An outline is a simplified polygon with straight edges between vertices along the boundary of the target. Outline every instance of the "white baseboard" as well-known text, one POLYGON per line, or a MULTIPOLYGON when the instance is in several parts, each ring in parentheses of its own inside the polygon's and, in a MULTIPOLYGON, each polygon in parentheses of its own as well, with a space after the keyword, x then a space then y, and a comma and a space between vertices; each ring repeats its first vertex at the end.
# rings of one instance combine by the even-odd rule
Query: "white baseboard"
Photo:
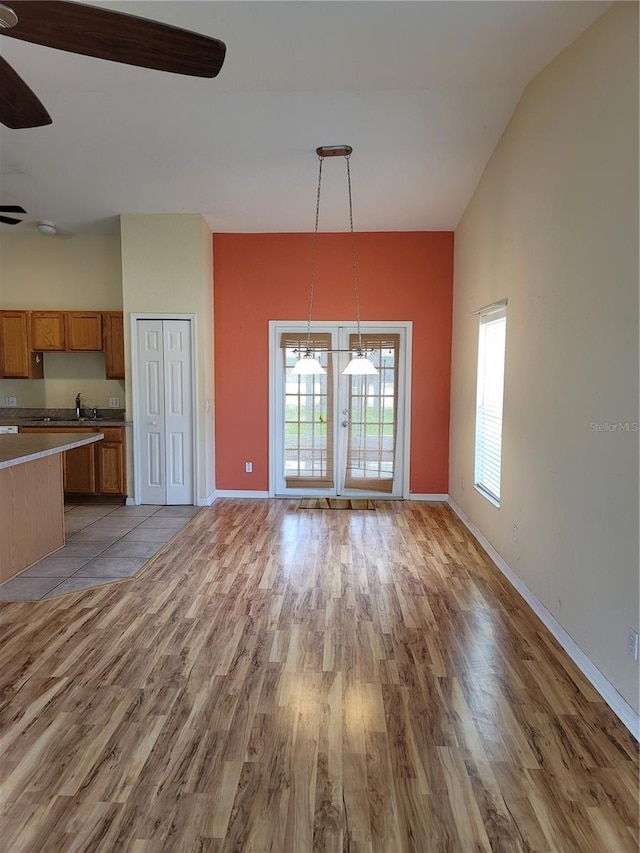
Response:
POLYGON ((216 492, 214 491, 204 498, 198 498, 196 505, 204 507, 209 506, 214 502, 217 496, 216 492))
POLYGON ((410 493, 407 499, 413 501, 418 501, 447 502, 449 497, 448 494, 428 494, 410 493))
POLYGON ((595 665, 556 619, 528 588, 522 580, 508 565, 476 526, 449 495, 447 502, 460 519, 473 534, 498 568, 536 614, 568 655, 615 714, 636 739, 640 741, 640 717, 595 665))
POLYGON ((269 491, 247 490, 216 490, 215 494, 215 498, 258 498, 262 499, 269 498, 269 491))

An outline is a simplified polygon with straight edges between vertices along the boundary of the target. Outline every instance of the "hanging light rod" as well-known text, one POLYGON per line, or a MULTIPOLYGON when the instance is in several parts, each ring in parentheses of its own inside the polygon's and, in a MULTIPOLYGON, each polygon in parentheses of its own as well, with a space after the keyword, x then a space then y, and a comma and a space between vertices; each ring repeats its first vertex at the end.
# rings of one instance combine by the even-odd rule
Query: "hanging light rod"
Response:
POLYGON ((349 349, 332 349, 323 351, 351 353, 352 357, 342 374, 378 374, 378 370, 365 354, 374 350, 365 350, 361 328, 359 286, 357 271, 357 260, 353 219, 352 192, 349 159, 353 149, 350 145, 335 145, 333 146, 321 146, 315 149, 319 159, 319 166, 313 241, 312 264, 309 294, 309 304, 307 325, 306 346, 292 350, 299 357, 292 369, 292 374, 323 374, 327 372, 315 356, 311 343, 311 330, 314 293, 316 282, 316 266, 318 246, 318 232, 323 166, 324 159, 330 157, 341 157, 345 158, 348 196, 349 229, 352 255, 352 268, 357 331, 357 345, 349 349))
POLYGON ((308 354, 312 352, 333 353, 361 353, 374 352, 374 349, 360 349, 357 347, 346 349, 342 349, 324 348, 320 347, 315 350, 313 347, 309 349, 305 348, 295 348, 291 351, 295 354, 308 354))

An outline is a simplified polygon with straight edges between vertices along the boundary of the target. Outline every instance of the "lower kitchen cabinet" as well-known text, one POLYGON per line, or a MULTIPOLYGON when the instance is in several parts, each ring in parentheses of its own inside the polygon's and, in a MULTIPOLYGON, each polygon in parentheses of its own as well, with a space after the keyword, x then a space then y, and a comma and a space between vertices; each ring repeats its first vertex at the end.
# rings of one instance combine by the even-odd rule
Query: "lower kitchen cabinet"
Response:
POLYGON ((19 429, 23 433, 101 433, 105 436, 101 441, 65 452, 63 456, 63 478, 65 495, 119 496, 126 497, 125 438, 124 427, 106 427, 102 428, 94 426, 78 427, 38 427, 26 426, 19 429))
POLYGON ((122 495, 126 494, 125 485, 125 461, 124 430, 120 428, 110 428, 102 431, 106 437, 95 445, 96 468, 97 478, 97 493, 108 495, 122 495))
POLYGON ((84 494, 96 494, 96 486, 95 445, 89 445, 64 452, 63 465, 63 480, 65 493, 84 494))

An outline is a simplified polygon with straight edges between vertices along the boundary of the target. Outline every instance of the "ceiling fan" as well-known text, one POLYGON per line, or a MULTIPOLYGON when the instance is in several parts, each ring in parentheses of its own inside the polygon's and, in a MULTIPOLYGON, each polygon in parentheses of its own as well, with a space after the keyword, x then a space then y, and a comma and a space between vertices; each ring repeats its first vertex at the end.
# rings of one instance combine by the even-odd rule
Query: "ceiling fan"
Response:
POLYGON ((22 221, 23 219, 2 215, 6 213, 21 214, 26 214, 26 210, 22 207, 17 205, 0 205, 0 223, 11 225, 15 225, 22 221))
MULTIPOLYGON (((67 0, 10 0, 0 4, 0 34, 25 41, 74 53, 188 76, 215 77, 222 67, 226 50, 225 44, 217 39, 151 20, 67 0)), ((12 129, 43 126, 51 123, 52 119, 38 98, 11 66, 0 56, 0 123, 12 129)))

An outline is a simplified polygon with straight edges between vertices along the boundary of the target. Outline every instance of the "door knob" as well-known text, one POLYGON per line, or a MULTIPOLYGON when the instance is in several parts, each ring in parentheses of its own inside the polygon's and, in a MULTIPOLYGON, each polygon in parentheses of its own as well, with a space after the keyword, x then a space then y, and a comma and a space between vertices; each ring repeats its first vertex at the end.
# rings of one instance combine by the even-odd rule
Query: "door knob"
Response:
POLYGON ((349 423, 348 420, 344 420, 343 419, 342 424, 343 427, 347 427, 349 423))

